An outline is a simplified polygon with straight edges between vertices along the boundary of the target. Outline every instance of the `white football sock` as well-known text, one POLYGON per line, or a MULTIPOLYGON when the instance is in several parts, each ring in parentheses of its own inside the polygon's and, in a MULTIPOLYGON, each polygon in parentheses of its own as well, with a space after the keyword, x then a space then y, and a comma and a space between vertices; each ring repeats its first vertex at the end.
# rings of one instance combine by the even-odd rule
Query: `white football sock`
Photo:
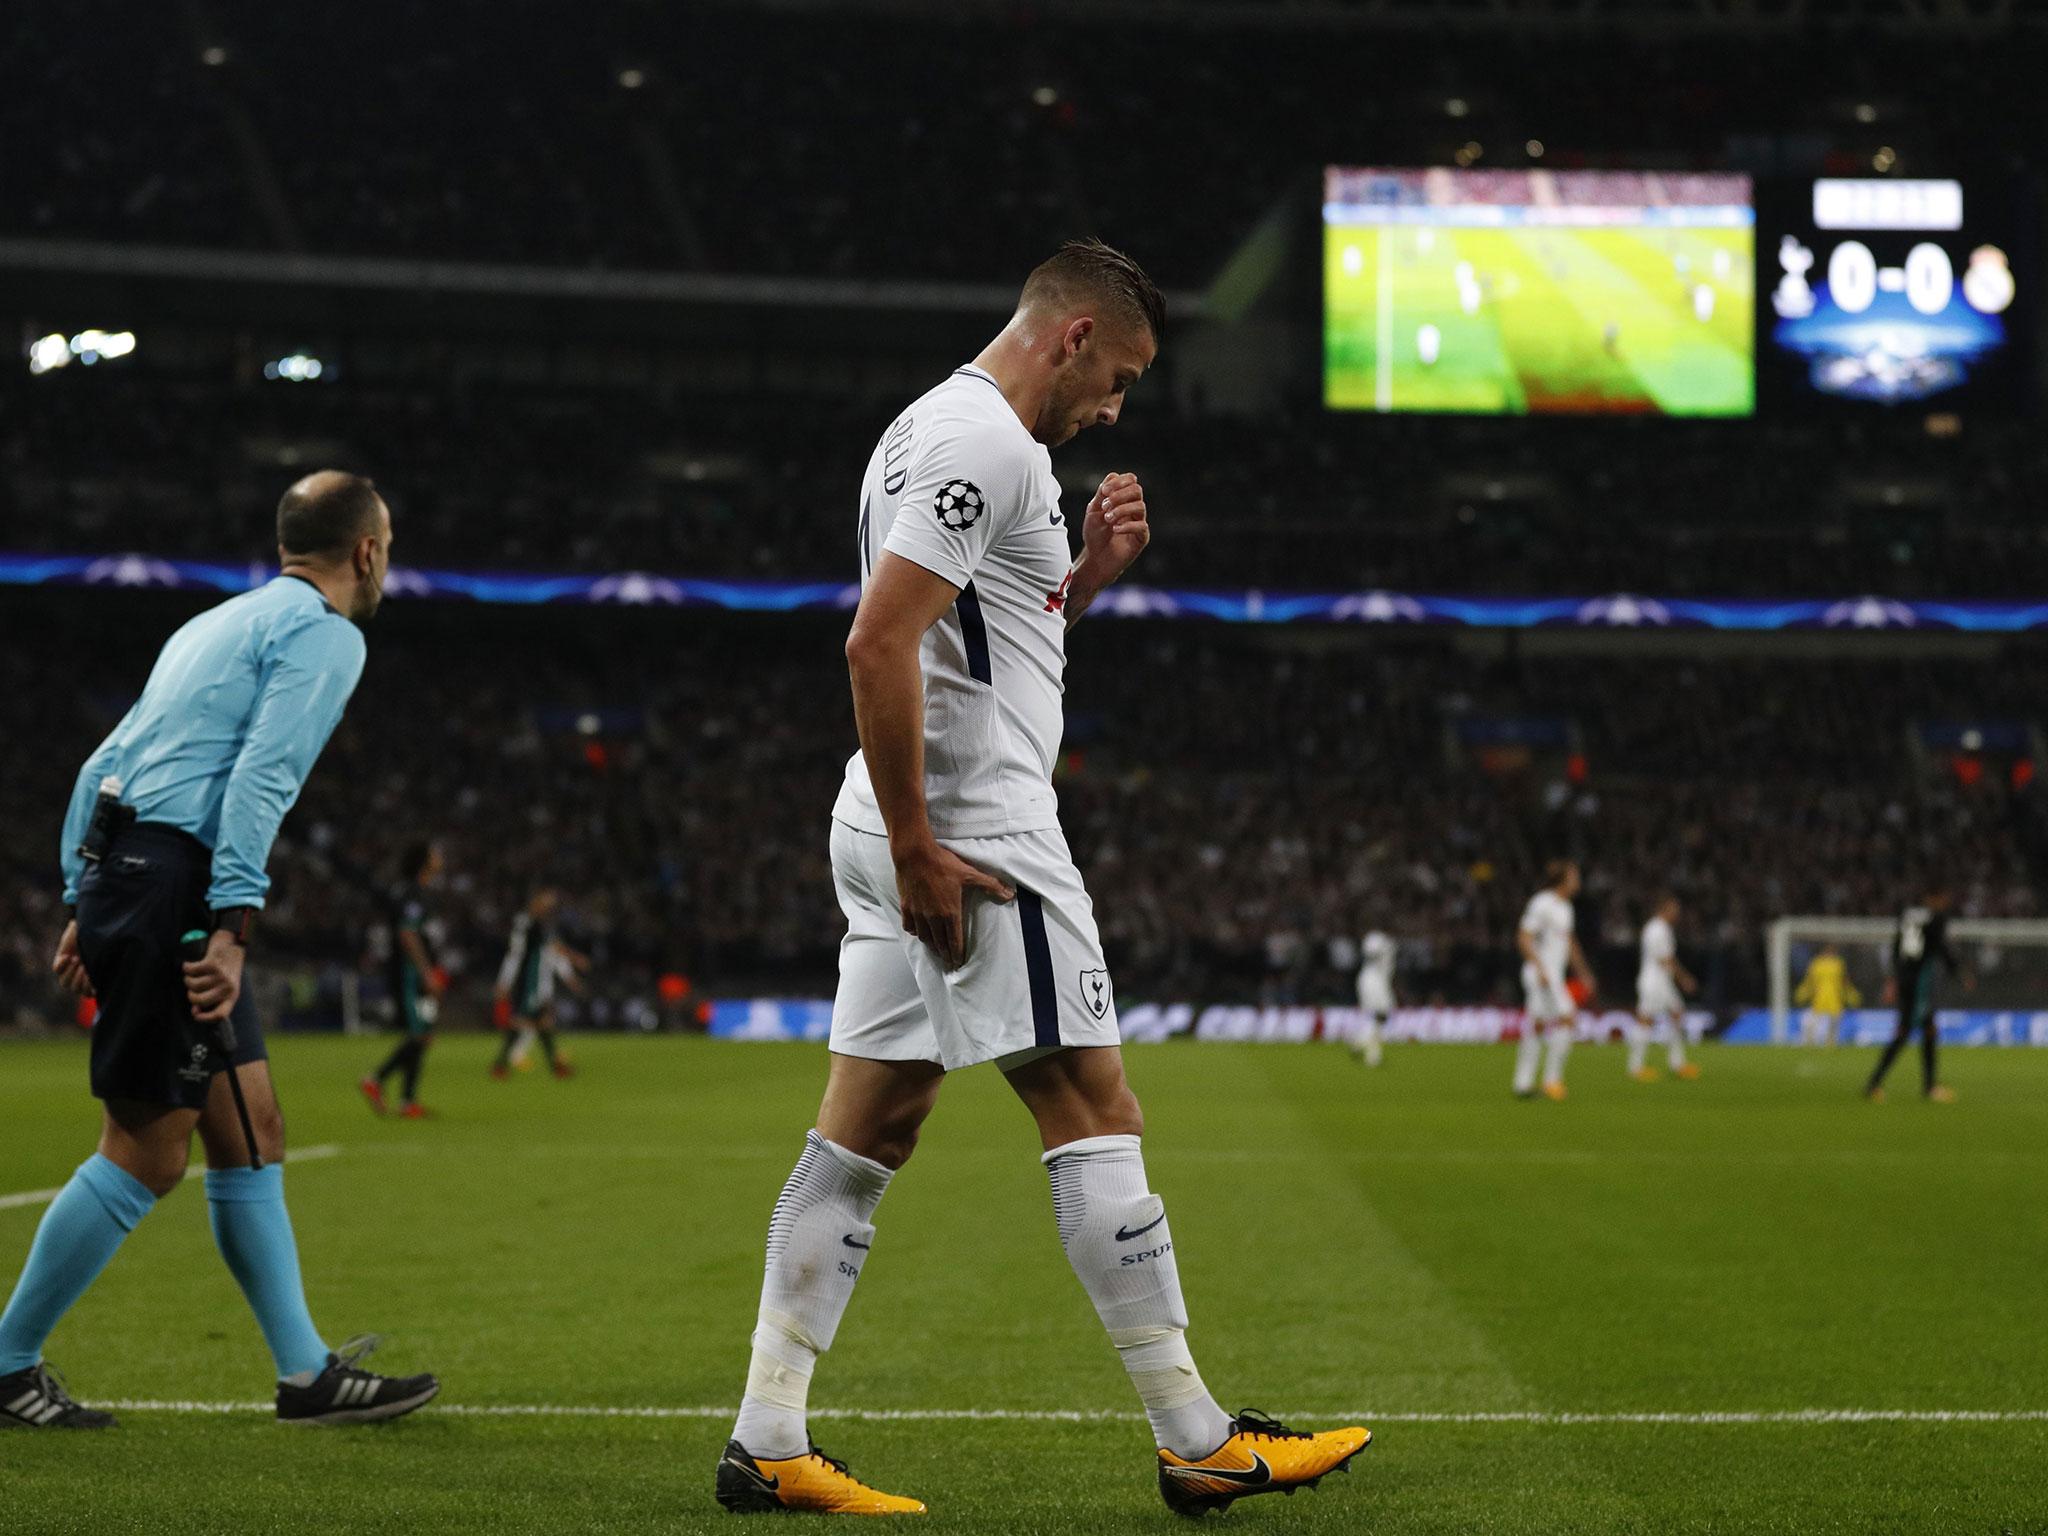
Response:
POLYGON ((1525 1017, 1522 1033, 1518 1045, 1513 1087, 1517 1094, 1526 1095, 1535 1092, 1543 1045, 1543 1025, 1534 1019, 1525 1017))
POLYGON ((1652 1034, 1652 1027, 1643 1023, 1640 1019, 1632 1019, 1625 1026, 1628 1052, 1627 1059, 1627 1071, 1632 1075, 1643 1069, 1652 1034))
POLYGON ((1674 1071, 1686 1066, 1685 1035, 1683 1020, 1680 1015, 1670 1015, 1665 1022, 1669 1035, 1668 1044, 1669 1064, 1674 1071))
POLYGON ((763 1287, 746 1387, 733 1437, 752 1455, 775 1461, 803 1455, 809 1446, 805 1414, 809 1382, 818 1356, 830 1347, 875 1234, 870 1220, 892 1176, 892 1170, 829 1141, 815 1130, 807 1132, 805 1147, 773 1210, 768 1236, 763 1287))
POLYGON ((1214 1452, 1230 1435, 1230 1420, 1204 1386, 1185 1342, 1187 1319, 1162 1200, 1148 1191, 1139 1137, 1119 1134, 1070 1142, 1045 1154, 1060 1239, 1141 1399, 1159 1446, 1189 1460, 1214 1452))
POLYGON ((1375 1067, 1380 1064, 1382 1057, 1381 1026, 1378 1014, 1367 1014, 1360 1029, 1360 1052, 1366 1065, 1375 1067))
POLYGON ((1544 1079, 1546 1085, 1562 1085, 1565 1060, 1572 1043, 1573 1025, 1569 1020, 1554 1023, 1550 1026, 1546 1043, 1544 1079))

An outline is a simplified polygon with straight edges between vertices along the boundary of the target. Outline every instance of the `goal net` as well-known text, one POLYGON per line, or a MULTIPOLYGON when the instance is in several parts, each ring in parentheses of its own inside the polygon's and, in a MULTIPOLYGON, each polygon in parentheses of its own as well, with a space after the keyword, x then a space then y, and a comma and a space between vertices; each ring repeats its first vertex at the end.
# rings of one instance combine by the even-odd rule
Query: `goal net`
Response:
MULTIPOLYGON (((1799 1043, 1807 1008, 1796 996, 1811 960, 1831 944, 1841 956, 1855 1009, 1891 1011, 1885 1001, 1885 986, 1891 971, 1891 946, 1899 923, 1896 917, 1785 916, 1770 923, 1766 937, 1771 1037, 1774 1044, 1799 1043)), ((1955 918, 1949 925, 1950 942, 1966 974, 1975 977, 1975 988, 1966 993, 1958 982, 1938 993, 1942 1007, 2022 1015, 2030 1022, 2033 1015, 2048 1016, 2048 920, 1955 918)))

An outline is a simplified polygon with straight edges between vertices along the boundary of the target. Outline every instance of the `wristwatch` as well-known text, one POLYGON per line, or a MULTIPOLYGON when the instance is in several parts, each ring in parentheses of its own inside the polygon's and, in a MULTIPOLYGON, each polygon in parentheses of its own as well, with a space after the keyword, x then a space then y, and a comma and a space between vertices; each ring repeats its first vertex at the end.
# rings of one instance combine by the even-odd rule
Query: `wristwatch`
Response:
POLYGON ((238 906, 214 910, 212 914, 212 930, 216 932, 227 932, 238 945, 246 947, 250 931, 258 909, 250 906, 238 906))

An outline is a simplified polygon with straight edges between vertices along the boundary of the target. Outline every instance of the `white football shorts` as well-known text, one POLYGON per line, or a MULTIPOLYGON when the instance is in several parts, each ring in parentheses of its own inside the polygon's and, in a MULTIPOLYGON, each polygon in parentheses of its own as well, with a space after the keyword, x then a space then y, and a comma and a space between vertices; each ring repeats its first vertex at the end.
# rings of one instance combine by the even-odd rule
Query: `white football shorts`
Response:
POLYGON ((1525 1011, 1531 1022, 1552 1023, 1573 1018, 1576 1013, 1576 1006, 1565 989, 1549 985, 1535 965, 1526 962, 1521 973, 1525 996, 1525 1011))
POLYGON ((830 1035, 834 1053, 876 1060, 937 1061, 950 1071, 993 1060, 1008 1068, 1063 1048, 1120 1044, 1114 995, 1089 898, 1062 833, 1055 829, 979 839, 944 839, 949 850, 1014 887, 1017 896, 1007 904, 970 890, 966 901, 967 959, 958 970, 945 971, 931 950, 903 928, 888 839, 833 821, 830 850, 838 899, 849 925, 842 943, 830 1035))
POLYGON ((1638 1013, 1654 1018, 1679 1013, 1683 1008, 1683 1002, 1670 974, 1661 968, 1646 970, 1639 975, 1637 986, 1638 1013))

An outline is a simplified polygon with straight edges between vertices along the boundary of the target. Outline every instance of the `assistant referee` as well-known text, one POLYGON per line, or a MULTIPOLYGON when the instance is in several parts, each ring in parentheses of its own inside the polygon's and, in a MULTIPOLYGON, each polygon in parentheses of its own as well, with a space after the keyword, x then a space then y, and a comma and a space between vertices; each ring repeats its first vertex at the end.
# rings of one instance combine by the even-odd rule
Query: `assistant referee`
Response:
MULTIPOLYGON (((282 1181, 283 1127, 257 1017, 242 984, 245 949, 269 884, 265 868, 274 836, 340 717, 365 665, 363 625, 379 608, 391 543, 390 513, 370 480, 329 470, 300 479, 280 500, 277 521, 281 576, 190 620, 165 643, 140 698, 80 770, 60 841, 66 903, 73 909, 52 966, 65 986, 100 1000, 90 1055, 91 1090, 105 1108, 100 1144, 48 1207, 0 1323, 0 1427, 107 1428, 113 1416, 77 1405, 41 1358, 45 1340, 152 1206, 181 1183, 196 1127, 205 1150, 207 1195, 216 1243, 255 1315, 276 1363, 278 1419, 339 1424, 391 1418, 423 1405, 440 1390, 432 1375, 391 1379, 359 1368, 373 1338, 330 1350, 308 1315, 282 1181), (186 936, 205 948, 203 958, 182 958, 186 936)), ((165 1296, 165 1317, 180 1315, 177 1298, 165 1296)))

